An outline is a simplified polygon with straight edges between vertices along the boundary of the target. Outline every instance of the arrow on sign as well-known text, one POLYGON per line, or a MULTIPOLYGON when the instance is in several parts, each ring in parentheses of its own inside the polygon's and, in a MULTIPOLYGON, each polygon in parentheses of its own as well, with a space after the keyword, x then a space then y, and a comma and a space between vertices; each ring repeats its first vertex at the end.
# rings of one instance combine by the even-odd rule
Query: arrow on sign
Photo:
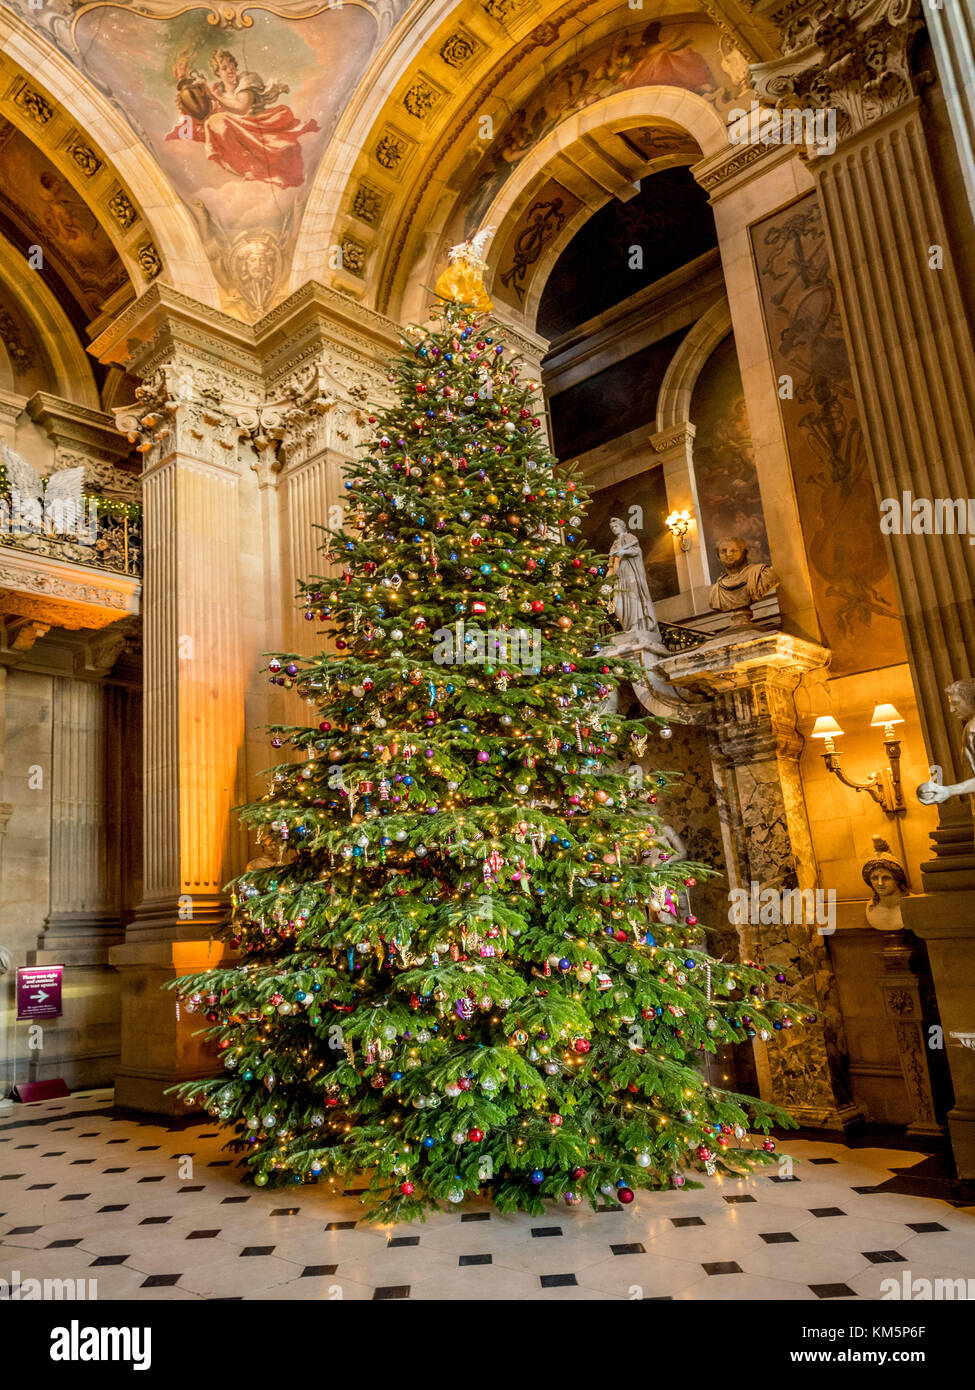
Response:
POLYGON ((33 998, 36 1002, 42 1002, 49 997, 48 991, 41 989, 34 991, 33 998))

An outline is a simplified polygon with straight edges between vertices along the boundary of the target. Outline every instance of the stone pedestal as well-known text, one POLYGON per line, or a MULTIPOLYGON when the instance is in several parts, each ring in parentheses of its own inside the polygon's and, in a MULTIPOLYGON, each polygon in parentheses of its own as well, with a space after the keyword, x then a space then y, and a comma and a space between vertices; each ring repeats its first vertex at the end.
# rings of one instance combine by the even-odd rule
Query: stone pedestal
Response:
POLYGON ((930 1030, 937 1027, 937 1013, 934 1004, 932 981, 926 972, 915 945, 906 933, 892 933, 876 956, 881 972, 878 983, 885 1014, 892 1024, 897 1041, 898 1058, 913 1116, 907 1128, 908 1136, 941 1137, 945 1128, 937 1120, 935 1097, 929 1067, 929 1048, 930 1030))
POLYGON ((829 900, 807 895, 804 912, 790 890, 815 890, 818 884, 798 766, 802 740, 796 726, 795 692, 806 673, 826 666, 830 653, 815 644, 781 634, 755 631, 715 640, 660 663, 668 681, 705 699, 703 719, 708 734, 731 889, 743 890, 751 903, 768 905, 770 888, 779 907, 732 913, 738 932, 741 958, 780 965, 792 978, 782 994, 796 1000, 796 1027, 754 1044, 761 1096, 782 1106, 805 1126, 842 1130, 863 1118, 850 1098, 845 1072, 845 1043, 826 942, 832 924, 827 913, 809 909, 829 900), (815 1023, 798 1022, 811 1013, 815 1023))
POLYGON ((975 1180, 975 889, 968 891, 936 893, 905 899, 902 906, 904 924, 927 944, 930 967, 934 983, 954 1096, 954 1102, 946 1117, 958 1176, 966 1180, 975 1180))
POLYGON ((170 1090, 175 1084, 212 1075, 218 1068, 212 1045, 197 1035, 205 1025, 199 1015, 187 1015, 181 1008, 173 991, 165 986, 174 978, 218 967, 223 960, 224 948, 221 943, 206 941, 126 943, 112 950, 112 962, 121 978, 123 1058, 115 1077, 115 1102, 120 1107, 175 1116, 188 1114, 186 1105, 170 1090))

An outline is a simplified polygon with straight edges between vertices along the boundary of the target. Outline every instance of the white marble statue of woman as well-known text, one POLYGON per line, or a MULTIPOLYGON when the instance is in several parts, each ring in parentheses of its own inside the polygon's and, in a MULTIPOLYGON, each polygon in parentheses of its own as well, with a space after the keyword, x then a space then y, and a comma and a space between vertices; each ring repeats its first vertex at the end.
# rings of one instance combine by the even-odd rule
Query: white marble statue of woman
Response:
POLYGON ((616 537, 609 551, 608 577, 613 581, 613 594, 609 611, 620 625, 625 636, 639 638, 639 646, 665 653, 647 581, 642 552, 638 538, 628 530, 622 519, 615 517, 610 519, 610 527, 616 537))

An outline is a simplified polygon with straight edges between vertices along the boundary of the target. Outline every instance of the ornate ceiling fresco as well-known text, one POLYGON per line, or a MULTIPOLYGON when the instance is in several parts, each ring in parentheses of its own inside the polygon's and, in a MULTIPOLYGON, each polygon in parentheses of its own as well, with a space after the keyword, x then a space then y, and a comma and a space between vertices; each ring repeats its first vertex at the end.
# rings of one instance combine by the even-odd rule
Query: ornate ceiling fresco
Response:
MULTIPOLYGON (((581 223, 610 197, 632 197, 635 179, 701 157, 701 142, 641 94, 690 92, 718 124, 747 94, 747 61, 775 55, 768 33, 743 0, 704 0, 704 12, 682 10, 680 0, 648 0, 642 13, 612 0, 464 0, 450 8, 433 0, 280 0, 275 4, 188 5, 185 0, 43 0, 0 0, 0 10, 14 16, 5 52, 41 52, 77 105, 102 110, 132 137, 115 137, 130 174, 114 187, 136 212, 151 205, 155 244, 129 245, 121 256, 138 293, 155 272, 246 320, 255 320, 310 277, 321 279, 385 312, 397 314, 446 245, 480 225, 518 185, 493 252, 500 296, 532 324, 545 273, 581 223), (526 178, 526 157, 547 141, 559 142, 566 123, 613 97, 634 96, 624 116, 526 178), (539 234, 537 203, 557 205, 539 234), (176 230, 168 244, 161 220, 176 230)), ((105 255, 115 230, 84 214, 87 175, 58 159, 63 147, 39 130, 26 132, 46 153, 29 154, 20 121, 7 138, 17 164, 19 222, 60 238, 63 278, 93 316, 118 283, 122 267, 105 255)))

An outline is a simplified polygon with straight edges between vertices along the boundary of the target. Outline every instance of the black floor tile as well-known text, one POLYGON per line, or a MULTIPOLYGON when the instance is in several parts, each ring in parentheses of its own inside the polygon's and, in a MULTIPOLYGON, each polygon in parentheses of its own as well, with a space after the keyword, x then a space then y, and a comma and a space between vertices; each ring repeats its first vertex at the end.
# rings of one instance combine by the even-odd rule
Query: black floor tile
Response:
POLYGON ((486 1221, 490 1220, 491 1214, 488 1212, 477 1212, 473 1213, 465 1213, 461 1215, 461 1222, 465 1223, 469 1222, 486 1221))
POLYGON ((415 1246, 420 1246, 420 1236, 401 1236, 399 1237, 389 1237, 387 1244, 387 1248, 395 1248, 415 1246))
POLYGON ((460 1255, 458 1262, 459 1266, 491 1265, 493 1258, 491 1254, 476 1254, 474 1255, 460 1255))
POLYGON ((531 1236, 534 1238, 559 1237, 563 1236, 563 1229, 559 1226, 545 1227, 531 1228, 531 1236))
POLYGON ((846 1212, 837 1207, 827 1207, 825 1208, 809 1209, 810 1213, 817 1218, 824 1218, 840 1216, 845 1216, 846 1212))
POLYGON ((729 1204, 734 1204, 753 1203, 757 1201, 756 1197, 752 1195, 733 1195, 724 1197, 724 1201, 729 1204))
POLYGON ((541 1288, 552 1288, 574 1286, 578 1285, 577 1276, 573 1273, 562 1274, 540 1275, 541 1288))
POLYGON ((769 1244, 780 1243, 793 1243, 797 1242, 797 1237, 793 1234, 789 1232, 772 1232, 768 1233, 759 1233, 762 1240, 769 1244))
POLYGON ((45 1248, 51 1249, 75 1247, 81 1243, 82 1237, 69 1239, 60 1239, 52 1242, 45 1248))
POLYGON ((325 1231, 346 1230, 351 1230, 356 1228, 357 1223, 354 1221, 348 1221, 344 1222, 331 1222, 326 1225, 325 1231))
POLYGON ((671 1218, 671 1224, 676 1228, 699 1226, 706 1224, 702 1218, 698 1217, 683 1217, 679 1218, 671 1218))
POLYGON ((304 1268, 300 1277, 321 1277, 335 1275, 338 1265, 309 1265, 304 1268))
POLYGON ((410 1285, 400 1285, 398 1286, 390 1286, 378 1287, 374 1290, 373 1301, 382 1301, 401 1300, 409 1298, 410 1289, 410 1285))
POLYGON ((844 1283, 828 1283, 830 1284, 809 1285, 810 1290, 820 1299, 828 1299, 850 1297, 856 1297, 855 1292, 844 1283))
POLYGON ((644 1245, 639 1242, 633 1242, 625 1244, 612 1244, 610 1247, 611 1251, 614 1256, 620 1256, 646 1253, 644 1245))
POLYGON ((181 1272, 174 1274, 163 1274, 151 1275, 146 1278, 140 1286, 142 1288, 169 1287, 174 1286, 182 1276, 181 1272))
POLYGON ((185 1238, 189 1240, 200 1239, 212 1239, 218 1237, 220 1233, 219 1229, 210 1229, 206 1230, 203 1229, 190 1232, 185 1238))
POLYGON ((837 1159, 830 1157, 809 1158, 808 1162, 813 1165, 835 1165, 839 1162, 837 1159))
POLYGON ((145 1218, 140 1221, 139 1225, 155 1225, 168 1223, 172 1218, 169 1216, 155 1216, 145 1218))
POLYGON ((949 1229, 937 1222, 920 1222, 918 1223, 905 1223, 916 1233, 924 1233, 943 1232, 949 1229))
POLYGON ((887 1263, 906 1262, 904 1257, 895 1250, 883 1250, 879 1251, 861 1252, 872 1264, 887 1263))
POLYGON ((245 1247, 240 1253, 239 1257, 267 1256, 273 1254, 275 1246, 270 1245, 266 1246, 253 1246, 245 1247))
POLYGON ((106 1255, 98 1257, 92 1261, 90 1267, 105 1266, 111 1266, 124 1264, 129 1257, 128 1255, 106 1255))
POLYGON ((109 1204, 98 1209, 99 1214, 102 1213, 119 1211, 127 1209, 129 1204, 109 1204))
POLYGON ((709 1276, 743 1273, 742 1268, 737 1262, 731 1261, 720 1261, 716 1262, 703 1263, 702 1267, 709 1276))

